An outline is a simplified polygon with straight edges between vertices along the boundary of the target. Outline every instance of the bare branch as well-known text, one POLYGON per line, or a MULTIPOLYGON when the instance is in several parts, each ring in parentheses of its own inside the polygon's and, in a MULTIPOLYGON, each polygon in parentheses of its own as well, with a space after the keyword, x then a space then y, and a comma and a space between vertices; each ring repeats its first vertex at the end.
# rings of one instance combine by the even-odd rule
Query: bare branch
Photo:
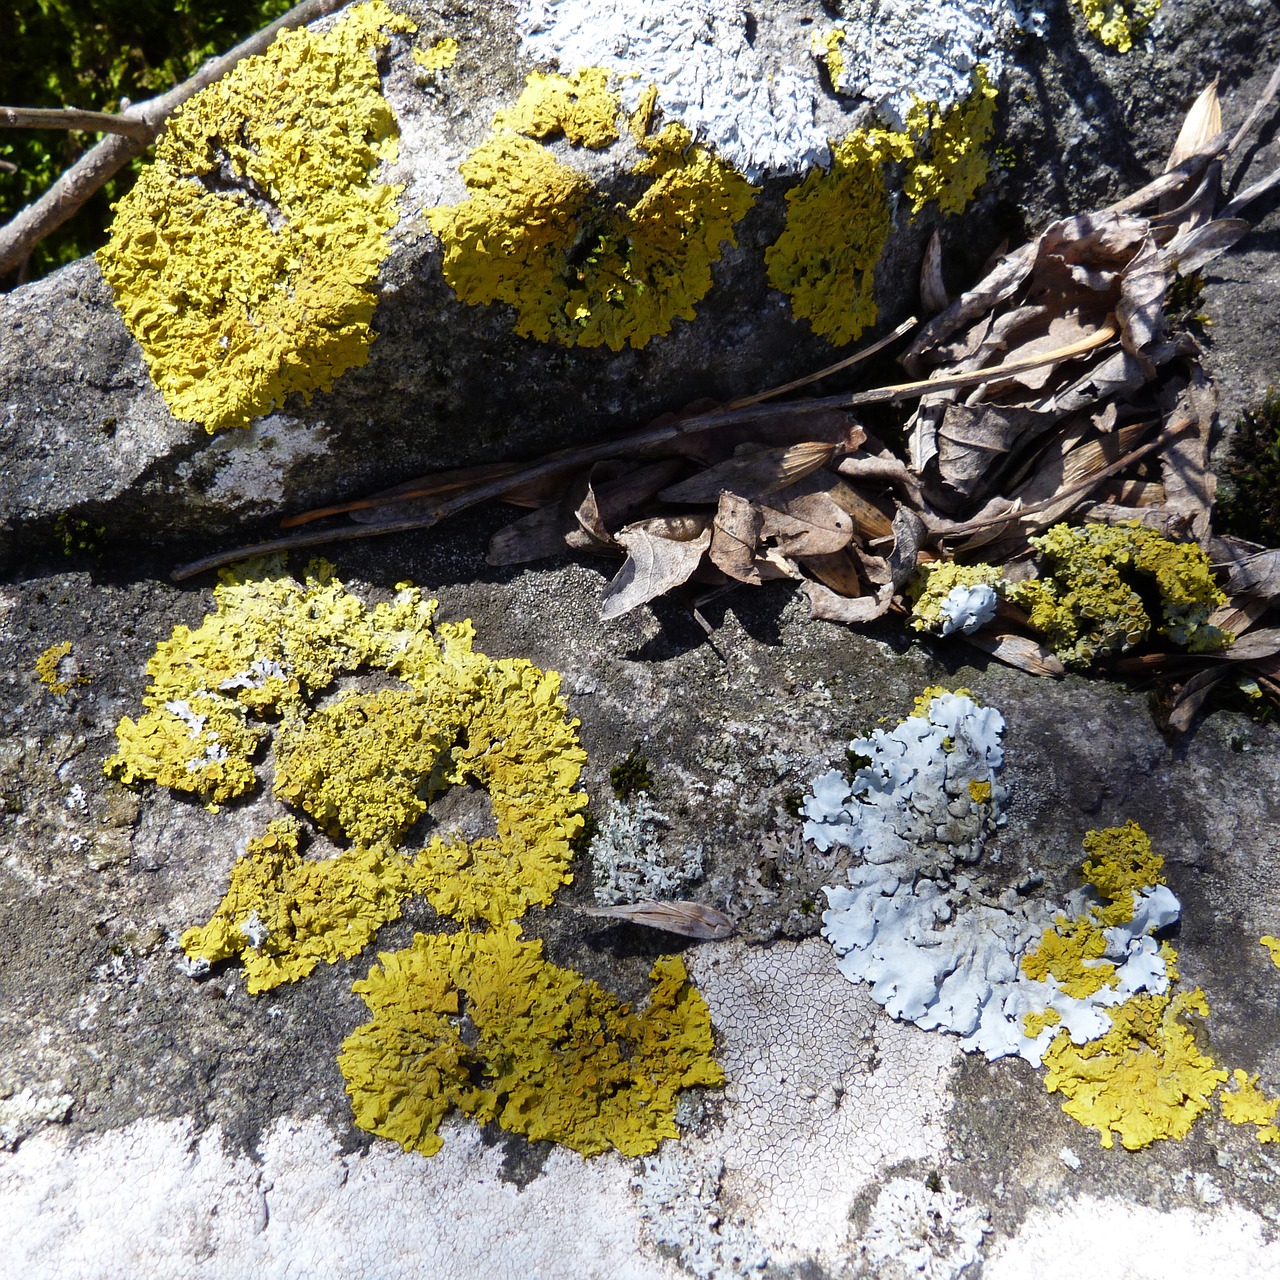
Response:
POLYGON ((0 107, 0 128, 57 129, 116 134, 137 139, 148 145, 155 133, 147 123, 123 115, 72 108, 24 108, 0 107))
POLYGON ((120 117, 146 126, 149 137, 114 135, 101 141, 59 177, 47 191, 0 230, 0 277, 17 267, 43 239, 72 217, 96 191, 133 159, 143 154, 172 112, 199 91, 215 83, 242 59, 263 52, 281 31, 308 24, 343 7, 347 0, 304 0, 280 18, 223 55, 206 62, 191 78, 164 94, 132 107, 120 117))

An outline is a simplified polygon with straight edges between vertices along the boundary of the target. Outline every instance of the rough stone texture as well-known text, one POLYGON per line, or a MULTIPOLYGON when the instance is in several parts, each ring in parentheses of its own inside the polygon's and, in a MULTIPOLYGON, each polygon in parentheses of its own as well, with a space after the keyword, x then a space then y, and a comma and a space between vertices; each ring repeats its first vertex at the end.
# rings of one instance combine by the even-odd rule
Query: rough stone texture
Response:
MULTIPOLYGON (((583 783, 601 815, 611 804, 610 770, 636 748, 648 759, 666 850, 701 844, 705 872, 689 893, 740 921, 736 940, 701 944, 579 914, 595 901, 589 851, 554 906, 527 919, 549 956, 634 999, 655 956, 679 948, 710 1003, 728 1083, 683 1105, 690 1192, 704 1208, 705 1236, 666 1234, 653 1223, 642 1162, 579 1156, 467 1123, 447 1123, 445 1150, 427 1161, 353 1129, 335 1054, 366 1010, 350 988, 375 958, 438 923, 417 901, 360 956, 253 999, 233 966, 197 982, 180 971, 176 937, 217 906, 239 841, 260 829, 268 801, 228 805, 218 814, 152 789, 130 792, 102 776, 120 715, 137 713, 154 645, 211 607, 207 583, 181 591, 165 584, 174 557, 211 550, 210 537, 256 532, 245 516, 361 489, 433 466, 583 439, 699 394, 755 389, 830 358, 785 321, 756 275, 707 299, 697 325, 666 353, 565 352, 510 340, 504 319, 450 301, 432 238, 420 230, 390 260, 372 362, 313 403, 216 440, 169 418, 89 262, 0 300, 0 512, 13 553, 0 596, 0 915, 0 1116, 21 1113, 13 1152, 0 1151, 0 1276, 491 1274, 508 1277, 750 1275, 762 1249, 769 1278, 874 1275, 863 1249, 886 1187, 901 1179, 948 1187, 989 1224, 983 1275, 1273 1276, 1280 1273, 1280 1161, 1247 1130, 1206 1116, 1185 1141, 1110 1152, 1064 1114, 1026 1063, 962 1057, 947 1037, 892 1022, 838 972, 819 932, 822 885, 837 882, 839 861, 802 844, 795 805, 816 773, 844 765, 848 739, 903 715, 926 684, 966 685, 1005 714, 1009 819, 980 868, 992 890, 1022 882, 1055 901, 1076 885, 1084 832, 1135 818, 1153 837, 1184 910, 1178 941, 1184 983, 1203 985, 1212 1009, 1203 1037, 1217 1059, 1280 1091, 1280 975, 1256 939, 1280 932, 1280 730, 1221 710, 1174 740, 1154 728, 1145 689, 1085 680, 1035 681, 976 657, 958 641, 921 643, 890 619, 862 634, 807 619, 807 607, 783 585, 741 591, 709 607, 710 642, 676 600, 600 625, 601 562, 557 561, 521 571, 485 568, 482 548, 510 511, 485 508, 435 532, 343 549, 332 557, 347 585, 372 601, 408 579, 441 598, 443 617, 475 619, 478 649, 559 669, 589 757, 583 783), (65 639, 88 682, 58 697, 36 679, 36 656, 65 639), (64 557, 63 537, 100 545, 64 557)), ((1017 164, 946 238, 948 282, 961 286, 1000 236, 1118 193, 1160 166, 1192 88, 1221 71, 1230 127, 1278 53, 1276 7, 1167 0, 1153 43, 1117 59, 1072 36, 1066 5, 1048 5, 1048 45, 1026 45, 1005 96, 1017 164)), ((1211 362, 1228 410, 1278 381, 1276 212, 1213 269, 1205 294, 1211 362)), ((462 60, 458 93, 469 101, 425 179, 442 182, 521 73, 487 79, 462 60)), ((459 5, 433 27, 482 26, 494 65, 518 66, 511 12, 459 5)), ((889 265, 886 314, 907 308, 909 265, 889 265)), ((404 164, 428 143, 426 122, 404 123, 404 164)), ((1272 128, 1261 160, 1280 161, 1272 128)))

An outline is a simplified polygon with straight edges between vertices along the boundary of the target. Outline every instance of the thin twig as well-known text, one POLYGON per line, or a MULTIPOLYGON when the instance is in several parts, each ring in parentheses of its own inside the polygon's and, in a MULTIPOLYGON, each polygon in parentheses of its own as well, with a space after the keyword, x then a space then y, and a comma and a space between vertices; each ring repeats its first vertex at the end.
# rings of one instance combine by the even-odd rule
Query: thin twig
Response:
MULTIPOLYGON (((442 503, 423 515, 382 524, 347 526, 283 538, 213 554, 177 567, 170 576, 175 583, 254 556, 299 550, 398 532, 427 529, 452 515, 530 483, 562 474, 594 462, 608 460, 730 422, 742 421, 768 414, 809 411, 815 406, 827 408, 886 402, 998 379, 1008 375, 1052 365, 1102 345, 1116 336, 1115 328, 1107 324, 1089 338, 1033 358, 950 378, 907 383, 857 394, 768 406, 757 405, 741 410, 697 416, 656 427, 616 440, 563 453, 487 483, 442 503)), ((405 495, 396 495, 391 502, 408 500, 405 495)), ((380 499, 375 505, 388 505, 380 499)))
POLYGON ((207 61, 191 78, 164 94, 130 108, 123 116, 147 125, 152 139, 115 134, 101 141, 58 178, 51 187, 0 230, 0 277, 17 267, 41 241, 69 219, 117 172, 143 153, 175 109, 203 89, 216 82, 242 59, 263 52, 281 31, 310 23, 342 7, 348 0, 304 0, 287 13, 222 56, 207 61))
POLYGON ((1252 129, 1263 112, 1280 90, 1280 63, 1278 63, 1265 89, 1236 133, 1232 138, 1227 147, 1228 154, 1233 153, 1252 129))
POLYGON ((875 355, 906 334, 918 321, 913 315, 884 337, 844 359, 807 376, 753 395, 729 402, 725 407, 732 410, 747 407, 795 390, 842 371, 875 355))
POLYGON ((155 131, 144 121, 118 114, 69 108, 26 108, 0 107, 0 128, 55 129, 117 134, 137 139, 146 144, 150 144, 155 131))
POLYGON ((1091 489, 1175 438, 1197 423, 1188 419, 1164 431, 1155 439, 1123 456, 1112 464, 1042 501, 997 515, 968 521, 945 528, 942 535, 947 538, 964 536, 985 528, 1014 522, 1051 508, 1066 499, 1085 494, 1091 489))

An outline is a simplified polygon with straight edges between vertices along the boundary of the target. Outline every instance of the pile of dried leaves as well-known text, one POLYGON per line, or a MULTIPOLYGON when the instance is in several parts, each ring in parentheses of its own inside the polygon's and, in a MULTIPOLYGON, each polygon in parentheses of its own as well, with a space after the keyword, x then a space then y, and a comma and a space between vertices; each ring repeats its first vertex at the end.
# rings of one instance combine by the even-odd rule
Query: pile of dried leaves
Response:
MULTIPOLYGON (((1242 670, 1280 702, 1280 628, 1256 625, 1280 599, 1280 552, 1212 534, 1215 482, 1208 454, 1217 401, 1193 335, 1179 323, 1172 300, 1250 227, 1241 211, 1280 182, 1280 170, 1227 199, 1222 174, 1280 88, 1280 69, 1234 138, 1223 133, 1216 89, 1210 85, 1189 113, 1164 175, 1113 206, 1055 222, 1023 247, 1000 255, 976 286, 949 304, 942 286, 937 235, 926 257, 920 296, 934 317, 916 329, 900 362, 913 381, 854 394, 778 401, 779 397, 875 354, 907 333, 914 320, 858 355, 805 379, 729 405, 697 404, 632 436, 556 455, 531 466, 502 465, 436 474, 358 502, 291 517, 287 528, 340 514, 355 522, 186 565, 177 578, 250 554, 427 526, 494 496, 532 509, 491 540, 489 562, 507 565, 573 550, 625 557, 602 599, 601 618, 609 620, 688 583, 702 589, 694 607, 724 589, 786 577, 802 586, 816 618, 862 624, 904 606, 903 590, 919 564, 950 558, 999 566, 1011 581, 1034 573, 1032 538, 1059 522, 1136 520, 1176 541, 1195 541, 1209 554, 1230 598, 1211 621, 1237 638, 1218 653, 1149 652, 1111 660, 1108 669, 1173 677, 1169 723, 1183 729, 1215 683, 1242 670), (863 406, 918 400, 907 426, 906 458, 899 457, 857 420, 863 406)), ((1015 606, 1004 601, 992 622, 965 638, 1000 659, 1038 674, 1062 674, 1062 665, 1015 606)))

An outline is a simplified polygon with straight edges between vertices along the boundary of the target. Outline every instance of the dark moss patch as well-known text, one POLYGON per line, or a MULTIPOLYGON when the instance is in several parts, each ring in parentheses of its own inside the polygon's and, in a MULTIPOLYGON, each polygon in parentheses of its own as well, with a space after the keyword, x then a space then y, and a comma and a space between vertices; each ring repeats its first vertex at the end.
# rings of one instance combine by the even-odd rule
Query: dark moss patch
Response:
POLYGON ((620 762, 611 768, 609 778, 615 794, 619 800, 627 800, 640 791, 650 792, 653 788, 653 780, 648 759, 640 753, 638 745, 620 762))
POLYGON ((1280 543, 1280 396, 1272 390, 1260 404, 1246 411, 1238 422, 1227 461, 1219 471, 1220 486, 1216 513, 1219 530, 1271 547, 1280 543))

